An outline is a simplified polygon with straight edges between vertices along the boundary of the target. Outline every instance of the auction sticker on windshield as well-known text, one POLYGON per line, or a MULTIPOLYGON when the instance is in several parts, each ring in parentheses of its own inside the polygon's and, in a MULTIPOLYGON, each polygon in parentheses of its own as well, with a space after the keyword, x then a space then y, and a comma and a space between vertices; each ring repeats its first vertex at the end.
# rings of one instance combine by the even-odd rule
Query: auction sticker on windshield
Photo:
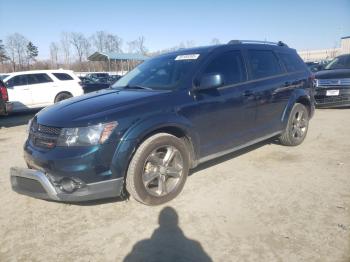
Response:
POLYGON ((338 96, 339 94, 339 90, 327 90, 326 95, 327 96, 338 96))
POLYGON ((185 55, 180 55, 175 58, 175 60, 194 60, 198 58, 199 56, 199 54, 189 54, 185 55))

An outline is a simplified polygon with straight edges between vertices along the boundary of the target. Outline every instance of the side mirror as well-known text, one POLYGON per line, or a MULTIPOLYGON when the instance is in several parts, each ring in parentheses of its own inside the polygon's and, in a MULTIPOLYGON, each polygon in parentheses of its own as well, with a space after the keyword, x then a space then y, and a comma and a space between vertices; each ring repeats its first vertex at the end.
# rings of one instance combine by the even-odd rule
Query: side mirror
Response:
POLYGON ((201 77, 199 85, 197 88, 199 90, 204 90, 208 89, 217 88, 223 85, 224 83, 222 75, 217 73, 213 73, 215 74, 206 74, 201 77))

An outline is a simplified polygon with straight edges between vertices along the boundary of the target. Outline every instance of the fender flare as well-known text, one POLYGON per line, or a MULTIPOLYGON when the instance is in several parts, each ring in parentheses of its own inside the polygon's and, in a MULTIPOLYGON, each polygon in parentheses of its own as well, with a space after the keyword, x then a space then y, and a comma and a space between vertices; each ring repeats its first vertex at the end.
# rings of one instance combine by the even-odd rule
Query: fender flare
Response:
POLYGON ((173 128, 181 131, 186 137, 192 145, 192 167, 196 166, 199 153, 199 138, 197 134, 193 132, 192 124, 185 118, 174 113, 167 113, 154 116, 152 116, 146 119, 139 121, 130 127, 128 129, 121 138, 113 156, 111 166, 113 177, 126 177, 128 167, 130 160, 140 144, 150 135, 162 129, 173 128))
POLYGON ((281 120, 283 128, 284 129, 286 128, 291 111, 295 103, 300 103, 304 104, 307 108, 309 110, 310 118, 313 116, 315 107, 312 99, 310 95, 303 89, 296 89, 290 97, 282 115, 281 120))

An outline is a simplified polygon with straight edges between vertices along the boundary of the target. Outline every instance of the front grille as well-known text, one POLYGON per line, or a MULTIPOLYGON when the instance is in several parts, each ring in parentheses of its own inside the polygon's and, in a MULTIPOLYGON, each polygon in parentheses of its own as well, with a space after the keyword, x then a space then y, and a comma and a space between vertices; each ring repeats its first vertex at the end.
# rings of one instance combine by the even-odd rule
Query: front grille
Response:
POLYGON ((36 117, 32 122, 30 129, 30 132, 29 137, 31 142, 36 146, 43 148, 50 148, 48 149, 55 147, 57 142, 58 137, 61 131, 61 128, 45 126, 38 123, 37 122, 36 117))
POLYGON ((350 103, 350 96, 348 95, 340 95, 338 96, 315 96, 316 103, 318 104, 333 103, 340 102, 344 102, 349 101, 350 103))

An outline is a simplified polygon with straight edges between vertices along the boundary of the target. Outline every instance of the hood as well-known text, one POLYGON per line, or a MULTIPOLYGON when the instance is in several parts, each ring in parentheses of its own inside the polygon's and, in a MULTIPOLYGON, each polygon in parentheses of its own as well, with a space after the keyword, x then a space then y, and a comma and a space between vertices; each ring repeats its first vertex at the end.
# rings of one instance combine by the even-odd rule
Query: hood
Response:
POLYGON ((332 70, 323 70, 316 73, 315 74, 315 78, 318 79, 335 79, 350 78, 350 69, 334 69, 332 70))
POLYGON ((115 120, 116 114, 123 110, 132 107, 152 101, 166 92, 143 90, 120 90, 106 89, 65 100, 43 109, 36 115, 38 123, 49 126, 62 127, 75 127, 84 126, 115 120))

